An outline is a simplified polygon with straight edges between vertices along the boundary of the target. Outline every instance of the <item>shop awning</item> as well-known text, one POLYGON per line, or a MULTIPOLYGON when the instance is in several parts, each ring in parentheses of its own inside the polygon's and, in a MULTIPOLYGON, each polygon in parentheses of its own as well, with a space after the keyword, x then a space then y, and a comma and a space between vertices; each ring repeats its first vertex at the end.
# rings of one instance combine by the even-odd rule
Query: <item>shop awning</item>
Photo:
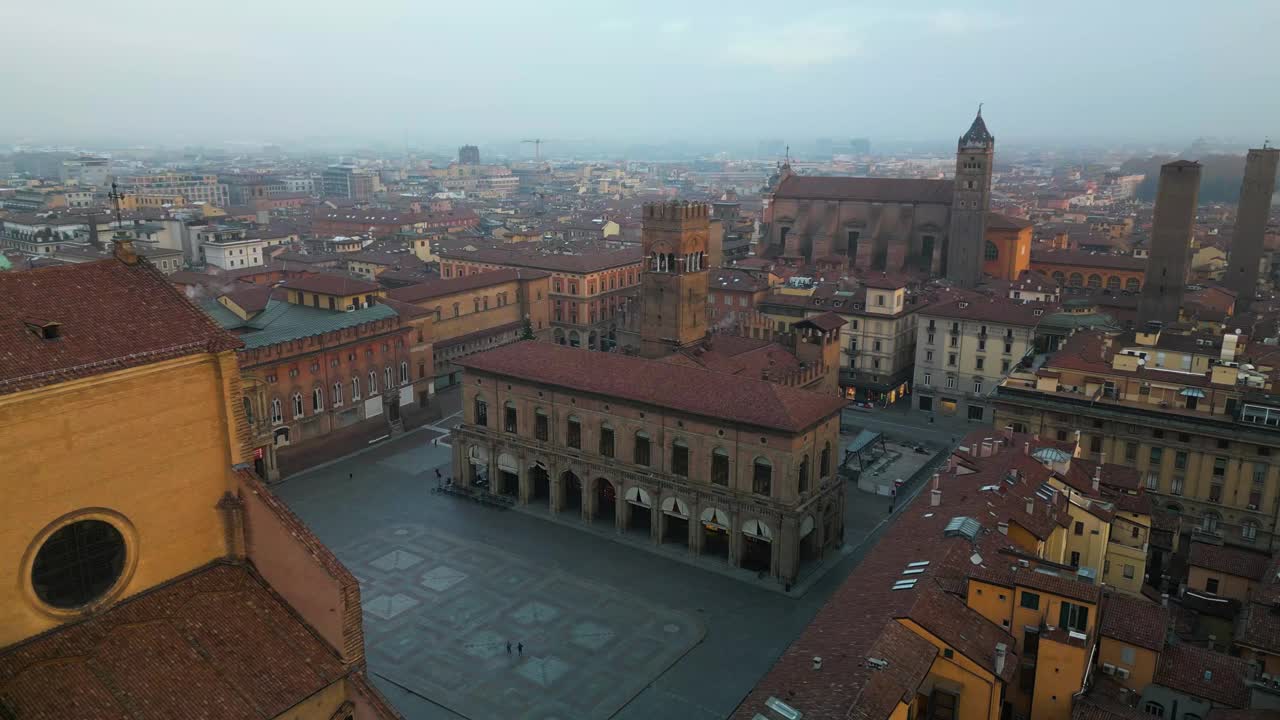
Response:
POLYGON ((1185 397, 1189 397, 1202 398, 1206 397, 1205 392, 1197 388, 1188 387, 1181 390, 1179 394, 1185 397))

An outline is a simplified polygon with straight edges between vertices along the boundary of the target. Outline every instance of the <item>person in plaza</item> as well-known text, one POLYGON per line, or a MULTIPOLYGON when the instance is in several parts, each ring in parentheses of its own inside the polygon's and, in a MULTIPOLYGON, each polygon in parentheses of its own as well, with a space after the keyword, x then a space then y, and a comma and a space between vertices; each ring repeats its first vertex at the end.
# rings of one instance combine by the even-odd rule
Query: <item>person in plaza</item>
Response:
POLYGON ((517 644, 517 650, 518 654, 522 656, 523 652, 523 643, 521 642, 517 644))
POLYGON ((511 655, 512 651, 512 645, 510 641, 506 641, 506 651, 508 655, 511 655))

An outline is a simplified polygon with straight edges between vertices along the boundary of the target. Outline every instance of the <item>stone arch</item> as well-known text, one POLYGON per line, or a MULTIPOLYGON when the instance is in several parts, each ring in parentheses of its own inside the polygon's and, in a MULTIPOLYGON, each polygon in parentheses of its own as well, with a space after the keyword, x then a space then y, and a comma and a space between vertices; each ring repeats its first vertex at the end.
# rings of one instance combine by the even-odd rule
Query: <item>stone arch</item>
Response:
POLYGON ((682 498, 675 496, 666 496, 661 503, 661 508, 664 513, 677 517, 688 519, 690 514, 690 510, 689 506, 682 498))
POLYGON ((1072 287, 1082 287, 1084 284, 1084 278, 1082 274, 1078 272, 1072 272, 1069 277, 1069 285, 1072 287))
POLYGON ((625 496, 625 500, 630 503, 636 504, 650 509, 653 505, 652 496, 648 490, 638 485, 634 485, 627 489, 625 496))
POLYGON ((555 343, 562 345, 566 344, 566 339, 564 330, 558 327, 553 330, 553 338, 555 343))
POLYGON ((570 347, 581 347, 581 336, 578 330, 570 330, 568 337, 568 343, 570 347))
POLYGON ((1125 290, 1131 292, 1138 292, 1140 289, 1140 281, 1135 277, 1130 277, 1125 280, 1125 290))
POLYGON ((1100 289, 1103 283, 1101 275, 1093 273, 1088 276, 1087 283, 1087 287, 1091 289, 1100 289))
POLYGON ((1111 275, 1107 277, 1106 283, 1106 287, 1108 290, 1117 291, 1121 289, 1122 283, 1121 278, 1116 275, 1111 275))
POLYGON ((745 521, 742 525, 742 533, 749 536, 768 541, 774 540, 774 532, 767 522, 756 518, 752 518, 745 521))
POLYGON ((1062 271, 1058 270, 1053 272, 1051 276, 1056 283, 1060 286, 1066 286, 1066 276, 1062 271))

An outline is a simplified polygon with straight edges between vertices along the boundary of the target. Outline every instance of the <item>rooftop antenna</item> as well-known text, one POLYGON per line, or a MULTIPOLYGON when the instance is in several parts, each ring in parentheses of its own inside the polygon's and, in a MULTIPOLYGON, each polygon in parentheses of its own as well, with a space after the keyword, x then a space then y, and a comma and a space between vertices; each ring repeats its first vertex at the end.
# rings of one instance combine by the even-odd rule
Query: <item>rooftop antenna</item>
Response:
POLYGON ((117 224, 117 229, 123 229, 122 215, 120 202, 124 196, 118 189, 117 183, 113 180, 111 184, 111 190, 107 197, 112 200, 117 224))

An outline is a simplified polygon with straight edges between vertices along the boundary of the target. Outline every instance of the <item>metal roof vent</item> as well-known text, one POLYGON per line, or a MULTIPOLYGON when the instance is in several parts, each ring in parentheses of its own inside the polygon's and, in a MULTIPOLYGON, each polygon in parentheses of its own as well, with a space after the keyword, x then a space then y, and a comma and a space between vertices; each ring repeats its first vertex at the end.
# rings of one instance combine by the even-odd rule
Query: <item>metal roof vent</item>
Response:
POLYGON ((981 527, 977 520, 971 517, 965 516, 958 516, 951 519, 944 528, 944 536, 949 537, 963 536, 970 540, 975 540, 979 533, 981 527))

